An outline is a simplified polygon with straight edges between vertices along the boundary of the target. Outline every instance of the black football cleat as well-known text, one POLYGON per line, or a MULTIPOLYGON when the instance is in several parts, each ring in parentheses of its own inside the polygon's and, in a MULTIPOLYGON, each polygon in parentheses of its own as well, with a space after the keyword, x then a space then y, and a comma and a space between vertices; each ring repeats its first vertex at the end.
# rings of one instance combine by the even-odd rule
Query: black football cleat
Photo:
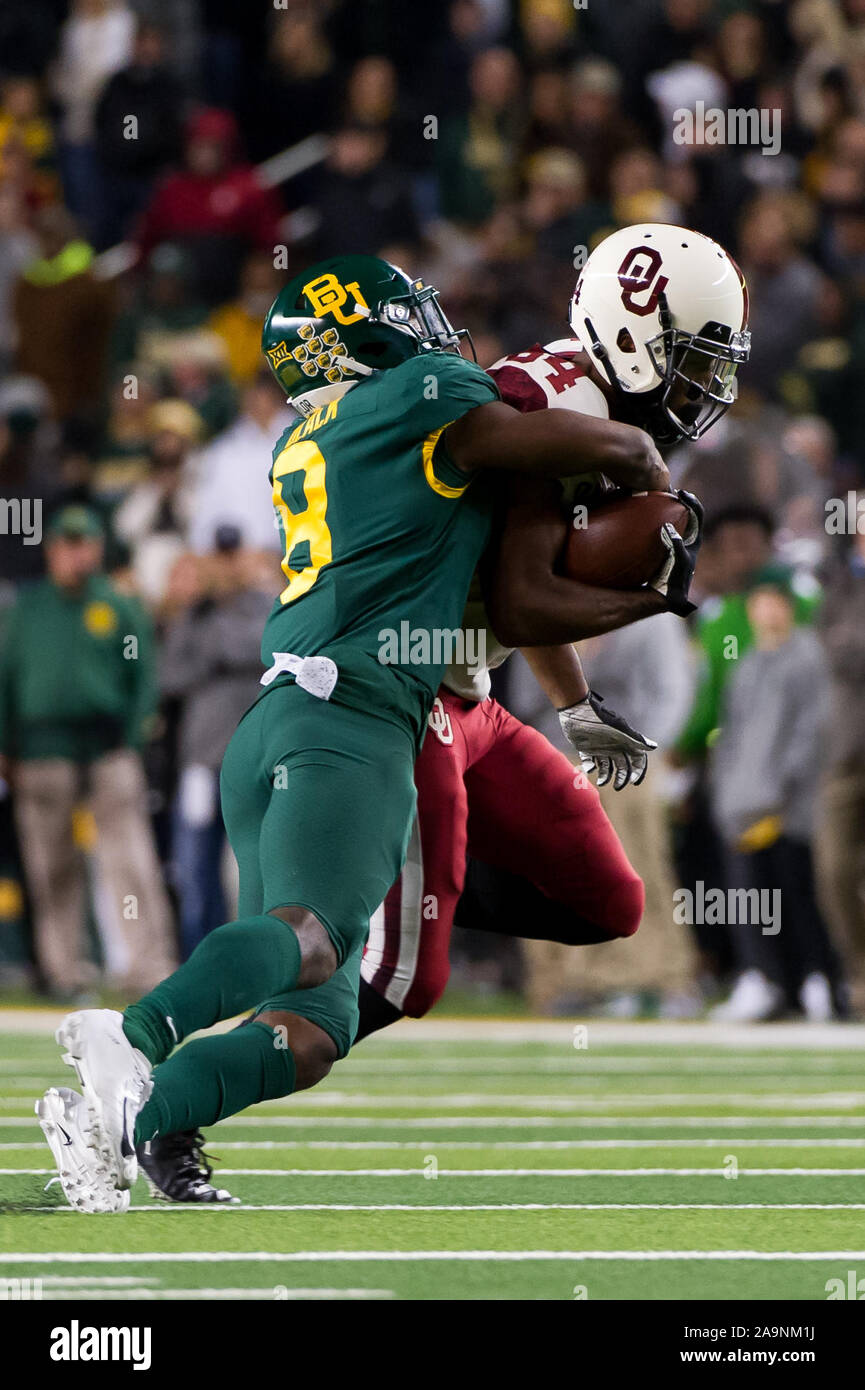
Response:
POLYGON ((232 1196, 227 1190, 214 1187, 210 1181, 213 1170, 204 1152, 204 1136, 197 1129, 166 1136, 158 1136, 138 1146, 136 1150, 139 1166, 146 1175, 153 1197, 179 1203, 238 1203, 240 1199, 232 1196))

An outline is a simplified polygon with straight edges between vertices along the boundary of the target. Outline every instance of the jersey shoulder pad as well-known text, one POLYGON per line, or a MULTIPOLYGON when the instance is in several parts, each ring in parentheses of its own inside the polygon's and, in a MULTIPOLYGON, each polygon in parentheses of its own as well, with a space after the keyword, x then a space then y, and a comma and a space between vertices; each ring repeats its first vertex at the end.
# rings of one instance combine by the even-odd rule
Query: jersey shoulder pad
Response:
POLYGON ((500 359, 490 370, 504 401, 523 413, 546 408, 567 408, 602 417, 608 414, 605 397, 588 375, 588 364, 580 358, 581 346, 577 340, 563 340, 544 346, 537 344, 527 350, 500 359))
POLYGON ((399 367, 383 374, 380 387, 387 394, 392 386, 395 393, 393 403, 410 424, 417 437, 423 437, 448 425, 475 407, 499 399, 498 388, 488 374, 476 364, 452 353, 426 352, 411 359, 399 367))

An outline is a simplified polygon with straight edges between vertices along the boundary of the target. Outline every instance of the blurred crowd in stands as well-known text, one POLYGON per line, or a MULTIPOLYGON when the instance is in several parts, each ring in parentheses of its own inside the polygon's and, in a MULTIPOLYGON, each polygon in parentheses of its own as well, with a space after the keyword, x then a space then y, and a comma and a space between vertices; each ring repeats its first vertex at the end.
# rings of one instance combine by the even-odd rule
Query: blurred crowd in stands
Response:
MULTIPOLYGON (((701 613, 687 625, 664 617, 586 644, 585 665, 596 688, 664 748, 645 787, 604 799, 648 891, 647 917, 635 940, 578 952, 532 942, 520 953, 470 931, 457 935, 459 977, 479 988, 520 987, 538 1010, 691 1015, 712 1004, 729 1020, 863 1014, 865 1000, 865 0, 452 0, 434 5, 378 0, 4 0, 0 8, 0 500, 0 747, 5 795, 0 804, 0 964, 5 979, 76 997, 103 972, 122 988, 146 985, 230 912, 234 884, 219 817, 217 771, 231 728, 257 691, 260 629, 280 579, 266 472, 287 408, 259 356, 261 318, 285 278, 321 256, 350 250, 384 255, 438 286, 452 322, 470 327, 480 361, 567 336, 567 307, 581 259, 609 230, 641 220, 684 223, 719 239, 738 260, 749 283, 753 348, 736 407, 701 441, 677 449, 669 462, 675 482, 703 498, 709 524, 697 576, 701 613), (699 104, 779 113, 779 150, 674 139, 674 111, 699 104), (780 890, 783 918, 740 923, 703 907, 709 890, 780 890), (118 629, 134 644, 123 669, 111 670, 101 639, 118 629), (41 544, 24 530, 34 500, 44 509, 41 544), (844 502, 846 523, 826 526, 829 500, 844 502)), ((559 740, 555 721, 518 657, 495 678, 500 698, 559 740)))

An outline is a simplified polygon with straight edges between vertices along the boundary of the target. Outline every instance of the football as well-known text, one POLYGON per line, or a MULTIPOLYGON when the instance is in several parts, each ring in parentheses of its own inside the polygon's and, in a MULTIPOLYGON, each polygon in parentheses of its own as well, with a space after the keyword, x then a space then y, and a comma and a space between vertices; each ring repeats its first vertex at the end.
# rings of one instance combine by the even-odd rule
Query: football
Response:
POLYGON ((620 495, 589 509, 588 513, 578 508, 569 524, 564 550, 563 570, 568 577, 594 587, 626 590, 637 588, 653 579, 661 568, 667 553, 660 534, 661 526, 669 521, 682 536, 688 527, 689 511, 673 493, 651 492, 620 495))

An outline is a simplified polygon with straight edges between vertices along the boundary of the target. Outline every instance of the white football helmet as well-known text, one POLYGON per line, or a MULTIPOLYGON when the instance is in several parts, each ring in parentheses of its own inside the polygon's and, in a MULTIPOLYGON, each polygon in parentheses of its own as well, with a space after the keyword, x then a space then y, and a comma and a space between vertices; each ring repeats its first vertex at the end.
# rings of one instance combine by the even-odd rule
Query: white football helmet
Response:
POLYGON ((739 267, 720 245, 700 233, 667 224, 640 223, 612 233, 590 254, 577 281, 570 312, 570 325, 591 359, 615 391, 623 416, 651 433, 659 447, 669 447, 683 438, 698 439, 736 400, 736 367, 749 359, 748 292, 739 267))

